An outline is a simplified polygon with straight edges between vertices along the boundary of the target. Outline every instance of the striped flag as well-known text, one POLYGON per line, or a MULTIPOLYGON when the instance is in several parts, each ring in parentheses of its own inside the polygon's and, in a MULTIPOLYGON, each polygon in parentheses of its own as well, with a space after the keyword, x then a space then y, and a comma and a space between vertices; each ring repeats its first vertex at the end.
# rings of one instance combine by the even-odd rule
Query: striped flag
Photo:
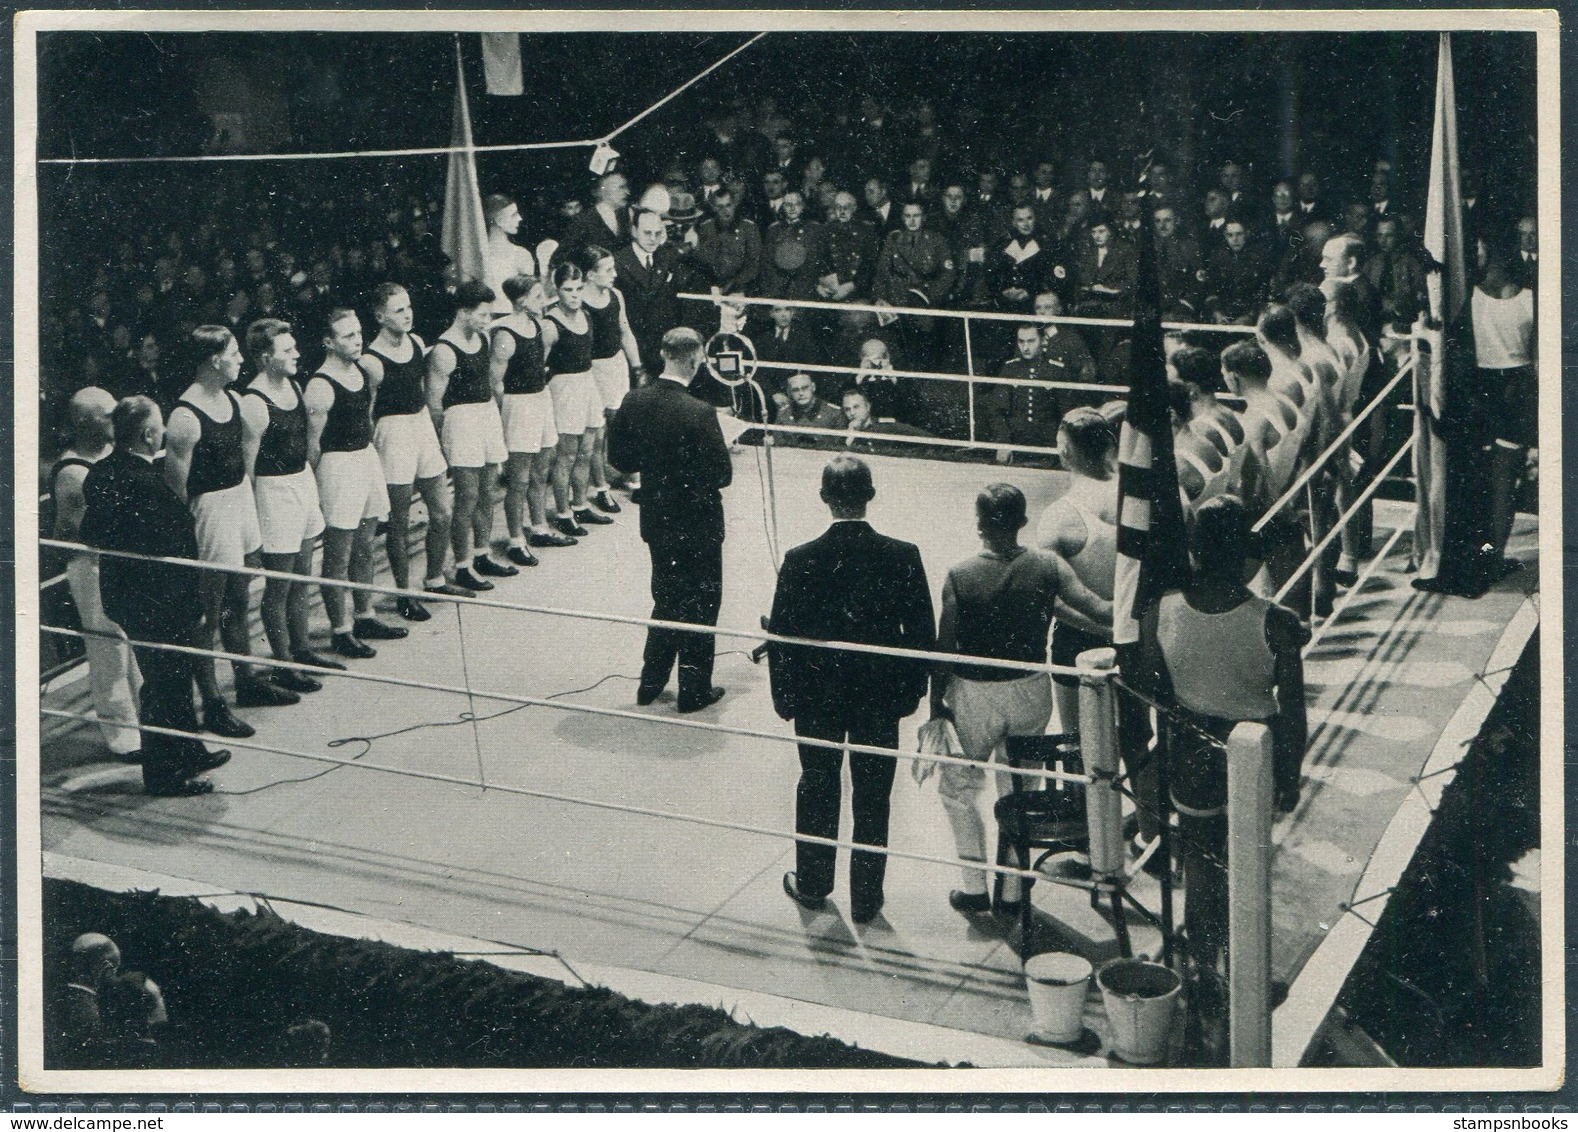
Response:
POLYGON ((1417 499, 1415 541, 1419 578, 1423 581, 1454 581, 1464 563, 1452 561, 1447 547, 1446 446, 1439 427, 1446 410, 1446 386, 1448 334, 1463 308, 1468 291, 1461 194, 1454 77, 1450 33, 1441 33, 1423 245, 1440 270, 1432 270, 1426 279, 1433 330, 1429 336, 1430 350, 1420 356, 1425 372, 1415 374, 1417 408, 1413 457, 1417 499))
POLYGON ((1144 209, 1139 237, 1135 316, 1130 344, 1129 391, 1119 444, 1117 556, 1113 599, 1114 645, 1131 645, 1139 641, 1139 622, 1150 605, 1166 591, 1184 586, 1190 575, 1185 529, 1173 449, 1161 315, 1162 299, 1151 218, 1144 209))
POLYGON ((442 249, 454 264, 460 280, 481 280, 484 276, 484 250, 486 246, 486 225, 479 185, 464 74, 458 37, 456 43, 457 79, 451 145, 456 150, 449 155, 441 243, 442 249))

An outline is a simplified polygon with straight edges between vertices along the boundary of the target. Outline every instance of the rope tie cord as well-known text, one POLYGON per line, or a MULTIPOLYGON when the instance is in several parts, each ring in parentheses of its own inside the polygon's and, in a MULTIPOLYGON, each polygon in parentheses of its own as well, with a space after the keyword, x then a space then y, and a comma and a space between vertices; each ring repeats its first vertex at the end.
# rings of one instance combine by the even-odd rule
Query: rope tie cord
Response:
MULTIPOLYGON (((716 828, 842 849, 861 851, 953 867, 973 869, 1085 889, 1096 887, 1092 882, 1056 877, 1045 873, 986 863, 792 832, 689 814, 676 813, 504 784, 494 783, 487 788, 502 793, 640 816, 661 818, 716 828)), ((271 746, 252 741, 226 740, 231 746, 339 766, 344 766, 452 785, 479 787, 480 783, 448 774, 381 764, 271 746)), ((139 723, 139 732, 210 741, 212 736, 139 723)), ((96 715, 43 708, 41 715, 97 723, 96 715)), ((857 745, 830 744, 835 747, 853 748, 857 745)))
MULTIPOLYGON (((529 707, 541 707, 611 718, 687 728, 738 737, 822 747, 827 749, 989 769, 989 764, 974 760, 860 744, 837 742, 624 709, 599 707, 544 697, 442 684, 387 675, 347 670, 327 670, 291 661, 271 660, 214 649, 136 640, 127 641, 134 646, 213 659, 249 662, 270 667, 300 671, 321 678, 341 678, 412 689, 465 696, 472 701, 478 698, 529 707)), ((1012 772, 1027 777, 1087 784, 1092 780, 1085 774, 1027 768, 1012 772)), ((41 631, 58 636, 122 640, 107 634, 41 625, 41 631)))
POLYGON ((524 604, 479 597, 456 597, 347 580, 316 577, 258 567, 239 566, 107 549, 53 539, 39 539, 39 545, 103 556, 264 578, 270 578, 400 598, 466 603, 468 607, 493 609, 604 622, 642 628, 658 628, 798 647, 863 653, 944 664, 965 663, 974 666, 1000 668, 1031 673, 1078 676, 1081 672, 1075 667, 1049 663, 1014 661, 966 654, 907 649, 879 645, 783 636, 760 630, 722 626, 710 626, 627 615, 524 604))

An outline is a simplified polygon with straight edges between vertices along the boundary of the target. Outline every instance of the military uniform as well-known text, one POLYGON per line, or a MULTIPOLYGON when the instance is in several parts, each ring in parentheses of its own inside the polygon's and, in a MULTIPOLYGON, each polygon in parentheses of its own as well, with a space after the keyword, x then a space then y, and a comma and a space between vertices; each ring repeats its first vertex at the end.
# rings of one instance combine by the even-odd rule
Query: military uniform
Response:
POLYGON ((952 288, 956 267, 948 241, 937 232, 923 229, 917 232, 895 231, 888 235, 877 264, 876 281, 876 296, 895 306, 929 305, 949 294, 952 288))
POLYGON ((846 223, 832 221, 822 229, 823 255, 822 273, 836 275, 841 283, 853 281, 856 288, 849 298, 856 302, 867 295, 875 273, 878 254, 876 231, 868 221, 858 218, 846 223))
POLYGON ((764 244, 761 276, 761 292, 767 296, 799 301, 817 299, 816 285, 823 272, 823 226, 815 222, 778 220, 768 228, 764 244))

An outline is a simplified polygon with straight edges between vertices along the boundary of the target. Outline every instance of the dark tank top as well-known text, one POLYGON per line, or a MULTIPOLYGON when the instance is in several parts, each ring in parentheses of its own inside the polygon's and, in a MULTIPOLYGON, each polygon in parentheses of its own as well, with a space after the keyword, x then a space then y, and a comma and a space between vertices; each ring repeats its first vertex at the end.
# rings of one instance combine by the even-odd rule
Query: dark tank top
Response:
POLYGON ((41 515, 40 531, 47 537, 55 537, 58 509, 59 491, 57 481, 59 473, 67 468, 79 466, 91 472, 93 462, 76 455, 67 455, 58 459, 51 468, 48 477, 50 496, 41 515))
POLYGON ((327 373, 320 371, 312 376, 328 381, 336 395, 327 415, 327 420, 320 438, 320 451, 325 452, 355 452, 367 447, 372 439, 370 384, 364 370, 362 388, 355 390, 349 389, 327 373))
POLYGON ((486 403, 492 399, 492 389, 489 375, 490 355, 486 337, 482 337, 480 347, 473 353, 467 354, 447 338, 441 337, 434 347, 446 346, 456 355, 456 364, 442 398, 443 407, 447 409, 457 405, 486 403))
POLYGON ((507 364, 503 380, 505 395, 527 395, 539 393, 546 387, 548 376, 544 360, 543 340, 541 324, 533 317, 538 333, 531 338, 524 338, 511 327, 501 325, 495 326, 494 330, 507 332, 514 341, 514 350, 507 364))
POLYGON ((307 458, 307 417, 301 389, 293 380, 287 379, 297 395, 297 406, 289 410, 279 408, 260 387, 249 387, 249 392, 261 399, 268 408, 269 423, 261 439, 255 463, 255 476, 259 478, 287 476, 300 473, 305 469, 307 458))
POLYGON ((384 373, 373 408, 374 420, 390 416, 413 415, 426 406, 426 361, 420 341, 415 335, 410 335, 412 349, 410 358, 403 362, 397 361, 374 347, 369 347, 368 352, 377 356, 383 365, 384 373))
POLYGON ((232 404, 231 420, 221 423, 215 421, 190 401, 183 399, 177 403, 194 414, 200 424, 200 435, 193 449, 187 483, 187 496, 190 501, 203 494, 224 490, 240 484, 245 476, 242 415, 239 400, 233 391, 226 389, 225 394, 232 404))
POLYGON ((601 310, 583 302, 583 309, 587 311, 592 337, 592 358, 601 360, 613 357, 622 350, 622 337, 620 324, 621 308, 621 297, 617 291, 610 289, 608 293, 608 303, 601 310))
POLYGON ((547 357, 547 371, 550 377, 565 374, 576 374, 589 371, 593 357, 593 339, 595 323, 588 314, 588 330, 584 333, 577 333, 566 326, 562 320, 550 312, 547 317, 553 318, 558 328, 559 335, 558 340, 547 357))

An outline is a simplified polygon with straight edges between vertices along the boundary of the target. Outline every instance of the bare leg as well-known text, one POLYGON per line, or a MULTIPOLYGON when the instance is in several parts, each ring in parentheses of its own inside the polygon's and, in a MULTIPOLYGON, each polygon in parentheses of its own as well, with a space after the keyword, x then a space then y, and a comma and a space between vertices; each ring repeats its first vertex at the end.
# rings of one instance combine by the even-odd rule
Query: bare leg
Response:
MULTIPOLYGON (((261 610, 265 634, 272 654, 276 659, 289 660, 298 647, 294 647, 289 622, 290 605, 296 591, 305 588, 288 580, 273 577, 265 579, 261 610)), ((269 570, 282 573, 297 572, 300 555, 273 553, 264 553, 262 559, 264 567, 269 570)), ((310 570, 310 545, 306 551, 310 570)))
POLYGON ((449 499, 444 476, 440 475, 417 481, 416 487, 426 506, 428 517, 425 545, 426 561, 426 584, 432 586, 443 584, 445 576, 445 560, 450 548, 452 521, 449 499))
POLYGON ((472 512, 472 521, 476 552, 489 553, 494 519, 495 489, 499 474, 499 465, 489 464, 480 470, 477 482, 477 500, 472 512))
MULTIPOLYGON (((373 569, 373 559, 377 520, 369 518, 362 521, 353 536, 348 571, 350 580, 366 585, 372 584, 374 578, 373 569)), ((358 619, 372 615, 372 593, 366 590, 353 590, 352 597, 355 615, 358 619)))
MULTIPOLYGON (((348 579, 352 544, 356 531, 329 527, 324 531, 321 576, 325 581, 348 579)), ((332 633, 351 633, 351 619, 347 613, 346 589, 338 586, 322 585, 320 591, 332 633)))
MULTIPOLYGON (((201 575, 200 594, 203 607, 203 645, 212 649, 218 648, 224 603, 226 574, 206 569, 201 575)), ((195 664, 197 686, 205 709, 223 702, 218 687, 214 660, 210 658, 198 658, 195 664)))
POLYGON ((590 478, 591 490, 596 494, 610 489, 607 461, 607 433, 606 422, 611 415, 610 411, 605 409, 605 426, 597 429, 590 464, 590 478))
POLYGON ((508 479, 504 507, 505 520, 508 535, 512 542, 518 544, 523 536, 523 527, 530 490, 530 481, 537 454, 522 452, 511 452, 508 459, 507 474, 508 479))
POLYGON ((393 582, 396 588, 409 589, 409 552, 408 541, 409 513, 414 488, 409 484, 388 484, 387 489, 390 501, 390 512, 386 536, 386 550, 393 582))
POLYGON ((592 467, 592 458, 603 429, 589 429, 579 437, 573 466, 571 470, 571 483, 573 490, 572 503, 574 510, 584 510, 588 505, 588 489, 590 482, 592 467))
POLYGON ((478 482, 484 468, 451 468, 454 486, 454 507, 451 528, 451 539, 457 569, 470 566, 474 550, 473 541, 475 525, 473 515, 478 503, 479 495, 478 482))
POLYGON ((547 448, 533 455, 530 466, 526 498, 530 514, 532 529, 542 532, 547 531, 547 486, 556 458, 555 449, 547 448))
POLYGON ((552 481, 557 515, 568 516, 571 512, 572 499, 572 474, 584 434, 566 434, 560 435, 557 447, 556 459, 552 469, 552 481))
MULTIPOLYGON (((290 589, 286 605, 290 655, 310 651, 309 622, 309 586, 305 581, 289 583, 290 589)), ((311 540, 305 540, 292 565, 284 567, 305 578, 312 577, 313 544, 311 540)), ((276 648, 275 656, 281 655, 276 648)))

